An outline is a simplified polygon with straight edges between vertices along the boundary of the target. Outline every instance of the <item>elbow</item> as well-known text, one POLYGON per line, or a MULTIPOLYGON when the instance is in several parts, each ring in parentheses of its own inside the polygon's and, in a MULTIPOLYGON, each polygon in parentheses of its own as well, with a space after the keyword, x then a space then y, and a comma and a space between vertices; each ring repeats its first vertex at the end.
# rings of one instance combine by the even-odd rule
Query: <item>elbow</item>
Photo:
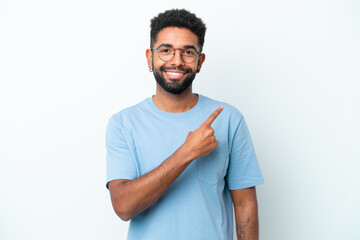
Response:
POLYGON ((129 210, 123 207, 119 206, 114 206, 114 210, 118 217, 122 220, 126 222, 132 219, 134 216, 129 210))
POLYGON ((121 220, 126 222, 130 220, 131 220, 131 216, 127 214, 116 212, 116 213, 121 220))
POLYGON ((120 219, 124 221, 128 221, 132 219, 137 213, 133 201, 127 197, 130 195, 124 190, 124 184, 130 180, 115 180, 110 182, 109 183, 109 187, 113 208, 116 214, 118 215, 120 219))

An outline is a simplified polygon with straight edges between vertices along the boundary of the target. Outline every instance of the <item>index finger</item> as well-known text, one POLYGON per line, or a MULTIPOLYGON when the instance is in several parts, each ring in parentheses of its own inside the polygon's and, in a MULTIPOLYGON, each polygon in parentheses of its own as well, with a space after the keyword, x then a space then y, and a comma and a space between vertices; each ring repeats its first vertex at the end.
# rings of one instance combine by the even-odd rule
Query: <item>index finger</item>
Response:
POLYGON ((202 125, 210 126, 212 123, 218 116, 222 111, 225 108, 221 106, 222 107, 220 107, 213 112, 209 117, 202 125))

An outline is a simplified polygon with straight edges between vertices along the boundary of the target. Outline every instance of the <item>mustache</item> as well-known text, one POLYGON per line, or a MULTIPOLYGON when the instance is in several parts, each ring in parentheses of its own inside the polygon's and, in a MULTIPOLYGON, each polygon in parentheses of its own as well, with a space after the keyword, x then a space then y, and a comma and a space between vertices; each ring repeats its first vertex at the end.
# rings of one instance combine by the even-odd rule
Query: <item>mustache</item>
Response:
POLYGON ((189 73, 193 72, 192 71, 192 69, 190 68, 185 68, 180 66, 178 67, 169 67, 161 66, 160 69, 161 71, 174 70, 183 71, 189 73))

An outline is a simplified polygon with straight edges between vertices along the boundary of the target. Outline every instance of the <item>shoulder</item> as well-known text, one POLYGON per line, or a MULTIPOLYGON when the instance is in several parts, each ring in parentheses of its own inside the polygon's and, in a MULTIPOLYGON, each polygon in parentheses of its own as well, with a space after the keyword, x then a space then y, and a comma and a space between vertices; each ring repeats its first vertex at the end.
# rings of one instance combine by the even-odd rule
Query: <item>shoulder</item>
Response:
POLYGON ((133 120, 141 118, 147 115, 147 113, 150 109, 148 104, 149 98, 146 98, 146 99, 142 101, 137 104, 123 109, 116 113, 111 116, 109 120, 109 124, 115 124, 118 126, 123 126, 128 124, 126 123, 131 123, 133 120))

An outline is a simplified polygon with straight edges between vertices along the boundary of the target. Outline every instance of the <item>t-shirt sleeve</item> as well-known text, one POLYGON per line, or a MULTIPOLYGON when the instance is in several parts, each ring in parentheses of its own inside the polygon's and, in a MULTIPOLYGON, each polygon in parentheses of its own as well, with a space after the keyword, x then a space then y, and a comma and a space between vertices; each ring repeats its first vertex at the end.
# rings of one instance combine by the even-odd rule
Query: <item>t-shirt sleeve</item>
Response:
POLYGON ((118 179, 127 179, 132 180, 136 178, 138 174, 135 160, 130 148, 125 138, 123 130, 120 127, 118 120, 114 114, 110 119, 107 126, 106 135, 106 151, 107 149, 106 158, 106 166, 107 176, 106 187, 108 187, 108 183, 113 180, 118 179))
POLYGON ((227 174, 226 178, 228 186, 230 190, 242 189, 258 185, 264 183, 263 179, 254 149, 251 137, 246 123, 242 115, 239 113, 241 116, 234 121, 233 124, 234 133, 232 136, 229 165, 227 174))

